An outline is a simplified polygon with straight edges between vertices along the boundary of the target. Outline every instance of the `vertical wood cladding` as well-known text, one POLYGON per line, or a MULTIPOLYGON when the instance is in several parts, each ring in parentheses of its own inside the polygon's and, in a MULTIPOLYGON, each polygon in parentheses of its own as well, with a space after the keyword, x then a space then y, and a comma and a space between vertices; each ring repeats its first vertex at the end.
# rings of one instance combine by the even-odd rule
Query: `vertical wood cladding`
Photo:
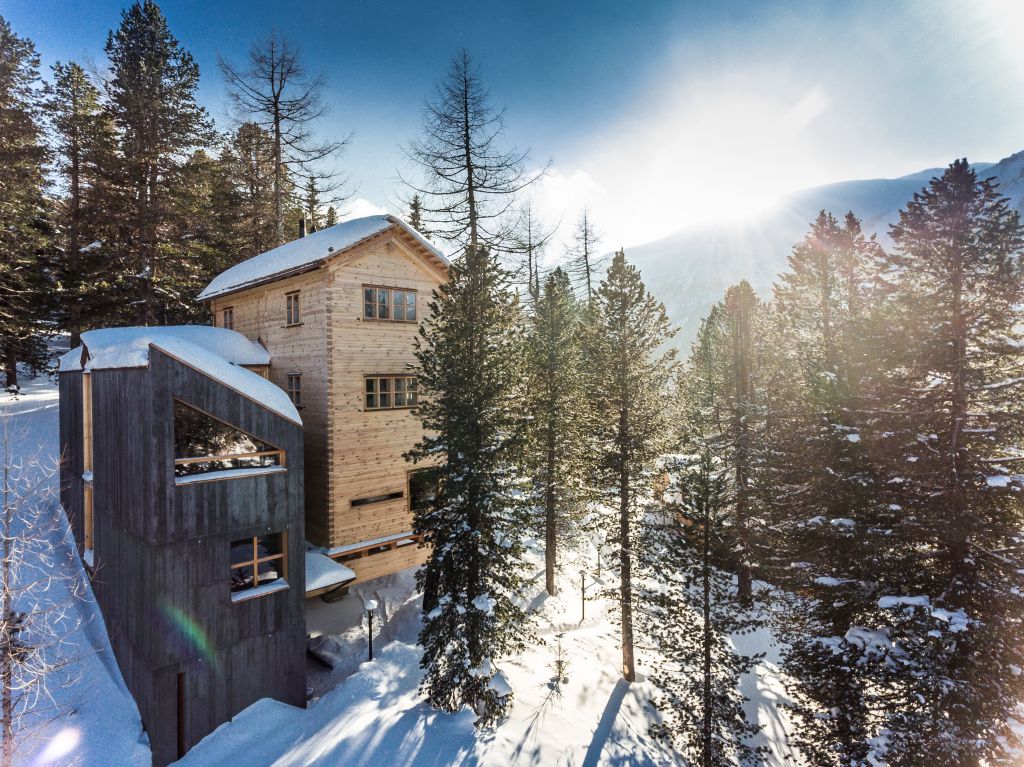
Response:
MULTIPOLYGON (((267 697, 304 707, 305 681, 303 457, 302 428, 152 347, 149 367, 92 371, 94 435, 94 593, 103 613, 115 655, 150 736, 154 765, 164 765, 178 758, 179 673, 184 697, 183 742, 188 748, 257 699, 267 697), (287 472, 176 485, 174 479, 173 400, 181 400, 287 453, 287 472), (287 532, 288 589, 233 603, 230 590, 230 542, 276 532, 287 532)), ((67 469, 62 471, 62 500, 71 518, 78 516, 81 481, 81 373, 63 373, 60 379, 62 448, 67 449, 67 469)), ((74 529, 81 544, 81 524, 74 529)))

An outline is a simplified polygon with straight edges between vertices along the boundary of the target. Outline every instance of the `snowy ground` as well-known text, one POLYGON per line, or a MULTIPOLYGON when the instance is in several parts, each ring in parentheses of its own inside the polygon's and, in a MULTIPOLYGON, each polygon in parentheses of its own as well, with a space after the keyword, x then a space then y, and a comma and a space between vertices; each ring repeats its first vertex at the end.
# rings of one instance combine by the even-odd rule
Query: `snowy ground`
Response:
MULTIPOLYGON (((61 719, 52 723, 24 744, 19 763, 36 767, 47 765, 73 765, 115 767, 135 767, 149 763, 150 751, 136 705, 126 689, 110 648, 102 618, 87 588, 82 599, 67 599, 67 583, 58 582, 55 587, 61 592, 50 595, 54 602, 70 604, 69 624, 76 627, 61 652, 75 659, 70 686, 54 683, 53 695, 64 708, 61 719)), ((57 388, 49 379, 41 378, 27 383, 17 399, 0 391, 0 418, 7 417, 15 460, 54 459, 58 454, 57 388)), ((85 574, 73 549, 73 541, 67 528, 63 528, 64 535, 53 537, 54 559, 69 578, 84 583, 85 574)), ((61 513, 55 498, 52 513, 61 513)))
MULTIPOLYGON (((543 590, 541 549, 533 547, 529 560, 536 576, 525 598, 538 615, 537 632, 542 642, 501 665, 516 693, 511 716, 492 729, 474 732, 472 712, 445 714, 430 710, 419 697, 419 651, 414 643, 419 629, 419 605, 410 571, 356 586, 347 598, 331 605, 316 599, 307 602, 309 633, 321 636, 322 653, 334 662, 334 669, 311 660, 308 680, 315 696, 305 711, 270 700, 261 700, 203 740, 178 764, 203 767, 237 762, 278 767, 306 765, 572 765, 632 765, 656 767, 679 764, 677 757, 647 736, 653 713, 647 703, 654 691, 645 679, 644 651, 639 651, 639 682, 629 686, 619 679, 620 656, 615 628, 608 621, 604 601, 589 599, 582 621, 578 575, 563 581, 558 598, 549 598, 543 590), (367 663, 363 600, 373 597, 380 605, 375 633, 375 661, 367 663), (555 684, 555 662, 560 644, 566 664, 563 683, 555 684)), ((91 600, 80 604, 82 624, 74 641, 83 652, 81 679, 67 697, 77 699, 75 709, 50 727, 23 765, 149 765, 149 750, 136 707, 126 690, 110 650, 100 615, 91 600)), ((786 724, 774 703, 783 695, 769 634, 761 632, 741 638, 743 650, 769 653, 765 663, 744 680, 744 691, 751 699, 747 712, 765 727, 763 740, 773 752, 766 764, 785 765, 786 724)), ((57 455, 57 398, 55 385, 43 380, 30 383, 16 401, 0 400, 15 427, 27 434, 16 446, 18 452, 57 455)), ((593 595, 602 587, 591 578, 586 591, 593 595)), ((67 536, 57 546, 70 546, 67 536)))

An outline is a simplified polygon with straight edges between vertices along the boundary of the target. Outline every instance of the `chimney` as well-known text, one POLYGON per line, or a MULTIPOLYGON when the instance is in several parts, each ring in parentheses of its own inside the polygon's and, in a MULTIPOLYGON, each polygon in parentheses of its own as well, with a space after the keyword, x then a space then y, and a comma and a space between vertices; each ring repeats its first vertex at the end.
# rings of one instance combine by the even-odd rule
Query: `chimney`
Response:
POLYGON ((306 235, 306 221, 304 217, 299 220, 299 235, 298 233, 299 238, 304 238, 306 235))

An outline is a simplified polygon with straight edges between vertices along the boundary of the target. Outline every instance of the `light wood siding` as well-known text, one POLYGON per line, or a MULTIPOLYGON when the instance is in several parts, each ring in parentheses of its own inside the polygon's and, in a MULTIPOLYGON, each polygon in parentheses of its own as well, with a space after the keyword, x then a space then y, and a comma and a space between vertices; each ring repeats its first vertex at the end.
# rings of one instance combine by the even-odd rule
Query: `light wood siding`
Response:
POLYGON ((327 300, 326 272, 321 269, 211 301, 211 308, 216 318, 223 307, 232 306, 234 329, 254 341, 261 341, 271 354, 271 364, 267 378, 286 391, 288 374, 300 373, 302 377, 302 406, 299 410, 304 429, 305 483, 307 538, 318 545, 331 546, 328 534, 329 467, 327 462, 328 400, 327 327, 331 308, 327 300), (300 293, 301 321, 298 325, 286 326, 287 295, 296 291, 300 293))
MULTIPOLYGON (((418 243, 403 233, 391 229, 337 256, 309 272, 210 301, 215 318, 223 307, 232 306, 234 329, 253 340, 261 340, 271 354, 270 380, 287 390, 287 374, 301 372, 305 442, 306 535, 313 544, 330 548, 410 531, 411 523, 407 494, 407 464, 403 456, 421 437, 420 421, 407 409, 366 412, 364 405, 364 378, 371 374, 404 374, 415 361, 414 344, 420 322, 427 316, 433 291, 446 277, 441 267, 427 258, 418 243), (417 298, 417 323, 363 319, 363 286, 415 289, 417 298), (286 294, 300 289, 302 326, 286 328, 286 294), (399 499, 352 508, 351 500, 402 491, 399 499)), ((391 573, 420 563, 427 550, 413 545, 348 563, 362 580, 391 573)))
MULTIPOLYGON (((428 302, 443 276, 430 267, 397 238, 371 242, 342 262, 330 264, 332 312, 330 330, 332 400, 330 406, 329 452, 332 469, 330 508, 331 546, 340 546, 411 530, 411 520, 406 493, 407 463, 402 455, 418 441, 422 433, 419 420, 408 410, 366 411, 364 399, 364 379, 369 374, 407 373, 415 362, 414 344, 419 324, 363 319, 363 286, 384 286, 417 290, 417 316, 421 321, 428 313, 428 302), (402 498, 352 508, 351 500, 402 491, 402 498)), ((387 552, 349 563, 363 580, 381 568, 390 573, 416 563, 405 553, 387 552)))

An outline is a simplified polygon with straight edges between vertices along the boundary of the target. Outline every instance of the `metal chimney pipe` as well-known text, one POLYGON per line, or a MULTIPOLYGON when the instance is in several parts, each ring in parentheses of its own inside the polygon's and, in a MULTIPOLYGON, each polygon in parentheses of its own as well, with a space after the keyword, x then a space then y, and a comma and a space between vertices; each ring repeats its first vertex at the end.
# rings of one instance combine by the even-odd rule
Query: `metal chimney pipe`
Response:
POLYGON ((299 238, 304 238, 306 235, 306 221, 304 217, 299 219, 299 238))

